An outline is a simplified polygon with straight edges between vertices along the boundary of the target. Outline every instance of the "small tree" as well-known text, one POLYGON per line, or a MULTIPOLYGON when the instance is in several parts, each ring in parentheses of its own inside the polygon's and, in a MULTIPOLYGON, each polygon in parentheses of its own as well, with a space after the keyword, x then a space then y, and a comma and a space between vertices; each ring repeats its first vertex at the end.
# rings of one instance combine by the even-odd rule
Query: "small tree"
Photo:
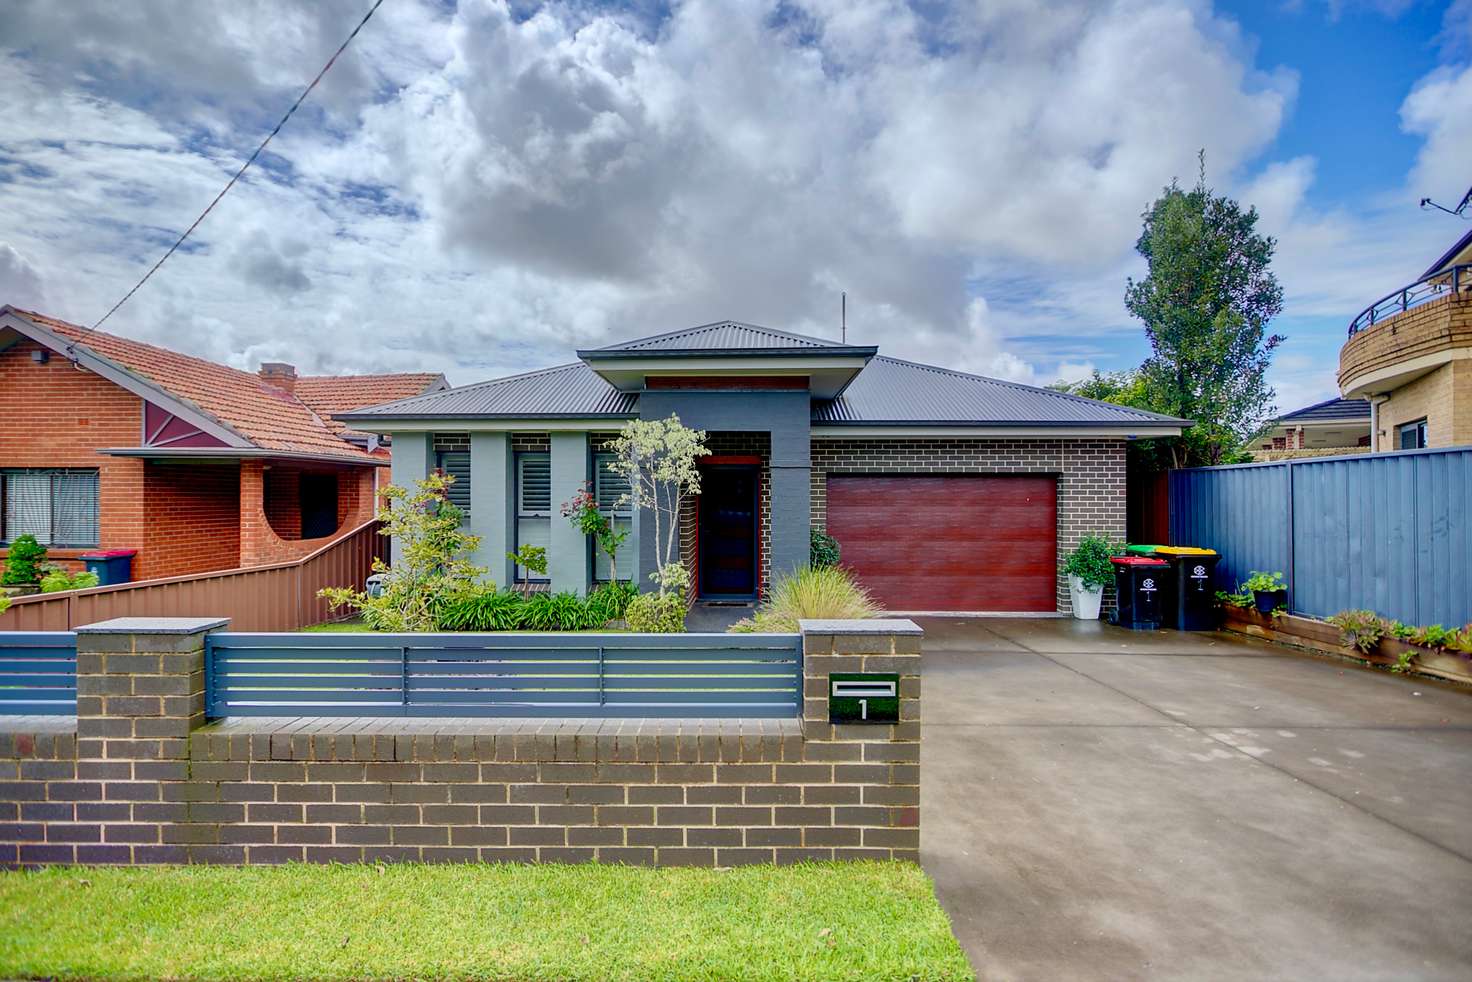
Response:
POLYGON ((635 508, 648 509, 652 515, 656 570, 650 574, 662 598, 669 590, 683 593, 689 575, 678 559, 678 531, 681 508, 686 498, 700 492, 699 458, 710 454, 705 442, 706 433, 683 426, 677 415, 672 414, 665 420, 631 420, 608 445, 617 456, 609 468, 628 479, 630 490, 623 498, 635 508))
POLYGON ((377 516, 383 527, 380 533, 400 542, 400 557, 391 566, 376 558, 372 569, 383 577, 377 597, 349 588, 330 588, 319 591, 335 610, 346 605, 360 612, 366 624, 377 631, 435 631, 442 606, 452 597, 476 585, 487 571, 470 563, 468 556, 480 545, 480 537, 465 532, 461 527, 462 511, 447 500, 446 490, 453 481, 452 476, 435 474, 419 481, 413 493, 392 484, 381 491, 386 503, 377 516))
POLYGON ((618 582, 616 551, 630 535, 630 529, 617 529, 611 520, 599 510, 589 482, 585 482, 583 486, 570 501, 564 502, 561 507, 561 512, 583 535, 592 536, 598 549, 608 557, 611 582, 618 582))

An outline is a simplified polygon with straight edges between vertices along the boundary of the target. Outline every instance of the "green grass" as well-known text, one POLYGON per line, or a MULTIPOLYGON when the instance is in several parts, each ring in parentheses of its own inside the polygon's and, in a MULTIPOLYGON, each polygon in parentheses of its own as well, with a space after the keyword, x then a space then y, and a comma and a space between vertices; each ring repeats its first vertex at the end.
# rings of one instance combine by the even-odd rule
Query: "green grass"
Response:
POLYGON ((730 870, 650 869, 616 866, 433 865, 248 867, 66 868, 0 873, 0 977, 261 979, 466 978, 509 980, 654 980, 669 979, 954 980, 974 978, 923 870, 906 863, 816 863, 785 867, 746 867, 730 870))

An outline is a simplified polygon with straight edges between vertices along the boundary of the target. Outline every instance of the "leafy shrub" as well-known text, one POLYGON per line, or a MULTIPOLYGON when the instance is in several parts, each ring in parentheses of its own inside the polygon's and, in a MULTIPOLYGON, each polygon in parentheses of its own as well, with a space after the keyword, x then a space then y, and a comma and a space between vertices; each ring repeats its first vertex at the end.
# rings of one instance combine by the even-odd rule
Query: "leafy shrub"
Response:
POLYGON ((440 618, 440 627, 445 630, 466 631, 513 631, 522 627, 523 611, 526 602, 520 594, 489 587, 478 590, 467 591, 452 598, 447 602, 440 618))
POLYGON ((383 575, 377 596, 350 588, 327 588, 317 594, 328 600, 333 611, 345 606, 358 610, 369 629, 380 631, 436 631, 452 600, 473 589, 486 570, 471 563, 469 557, 479 545, 481 539, 462 530, 462 512, 447 500, 447 491, 454 478, 436 473, 418 482, 414 493, 390 484, 381 491, 387 503, 376 516, 383 524, 382 534, 398 540, 400 556, 392 567, 375 558, 372 571, 383 575))
POLYGON ((1286 590, 1287 586, 1281 572, 1269 573, 1255 570, 1250 572, 1249 580, 1240 588, 1246 592, 1271 592, 1281 590, 1286 590))
POLYGON ((813 568, 823 568, 837 566, 841 559, 841 548, 837 540, 826 533, 825 529, 821 527, 814 527, 811 531, 810 554, 810 563, 813 568))
POLYGON ((557 614, 552 605, 552 595, 548 593, 535 593, 527 596, 522 610, 522 627, 527 630, 540 631, 551 631, 557 629, 557 614))
POLYGON ((1446 647, 1447 643, 1454 638, 1457 632, 1453 630, 1449 630, 1438 624, 1417 628, 1411 633, 1410 642, 1418 646, 1434 649, 1440 649, 1446 647))
POLYGON ((552 630, 573 631, 582 630, 589 627, 591 618, 590 612, 583 598, 572 592, 560 592, 551 595, 547 605, 552 623, 552 630))
POLYGON ((1067 557, 1062 568, 1065 575, 1078 577, 1086 588, 1101 588, 1113 582, 1115 573, 1109 559, 1120 551, 1118 544, 1110 542, 1107 538, 1095 534, 1083 537, 1067 557))
POLYGON ((1396 639, 1409 642, 1416 630, 1414 626, 1404 624, 1398 620, 1386 621, 1386 631, 1388 635, 1396 639))
POLYGON ((806 567, 778 580, 753 617, 739 622, 730 629, 737 632, 797 632, 800 619, 864 619, 873 617, 883 611, 843 567, 806 567))
POLYGON ((623 619, 628 605, 637 592, 633 584, 625 581, 604 583, 588 595, 586 602, 589 614, 588 628, 595 629, 605 626, 608 622, 623 619))
POLYGON ((39 582, 41 575, 41 565, 47 554, 47 549, 30 534, 19 535, 10 545, 4 571, 0 576, 0 585, 15 586, 35 585, 39 582))
POLYGON ((73 574, 69 574, 59 567, 49 567, 40 580, 41 592, 46 593, 85 589, 98 586, 100 581, 97 574, 86 570, 73 574))
POLYGON ((4 613, 8 609, 11 604, 10 596, 0 594, 0 613, 4 613))
POLYGON ((1371 610, 1343 610, 1327 619, 1328 623, 1341 629, 1340 644, 1356 647, 1361 653, 1368 653, 1377 646, 1386 633, 1387 624, 1371 610))
POLYGON ((685 629, 686 604, 681 590, 664 593, 642 593, 629 600, 624 616, 631 631, 646 633, 682 633, 685 629))

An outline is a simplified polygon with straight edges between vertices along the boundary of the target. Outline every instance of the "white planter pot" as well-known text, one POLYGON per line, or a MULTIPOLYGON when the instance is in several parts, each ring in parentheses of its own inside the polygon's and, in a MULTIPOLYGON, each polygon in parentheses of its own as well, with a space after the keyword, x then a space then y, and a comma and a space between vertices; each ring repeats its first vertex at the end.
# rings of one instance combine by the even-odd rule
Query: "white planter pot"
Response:
POLYGON ((1103 592, 1103 587, 1086 587, 1080 578, 1070 575, 1069 582, 1073 614, 1076 619, 1089 620, 1099 620, 1100 610, 1103 592))

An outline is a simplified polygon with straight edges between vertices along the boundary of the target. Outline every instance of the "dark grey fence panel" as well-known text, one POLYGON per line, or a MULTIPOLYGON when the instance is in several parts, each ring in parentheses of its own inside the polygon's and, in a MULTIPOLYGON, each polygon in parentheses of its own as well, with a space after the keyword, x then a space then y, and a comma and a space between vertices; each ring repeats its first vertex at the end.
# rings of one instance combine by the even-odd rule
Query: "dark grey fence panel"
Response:
POLYGON ((1290 562, 1289 547, 1288 479, 1286 469, 1263 467, 1231 467, 1172 471, 1170 489, 1171 543, 1216 549, 1222 556, 1217 569, 1217 585, 1231 589, 1246 579, 1252 570, 1287 571, 1290 562))
POLYGON ((1348 608, 1367 608, 1408 623, 1460 625, 1472 620, 1472 447, 1325 458, 1177 471, 1171 475, 1171 542, 1207 546, 1223 553, 1218 583, 1226 589, 1245 580, 1251 570, 1282 570, 1290 583, 1290 609, 1321 618, 1348 608))
POLYGON ((643 634, 243 634, 213 633, 206 642, 208 715, 505 716, 714 717, 784 717, 799 714, 801 703, 801 640, 799 635, 643 634))
POLYGON ((76 711, 76 638, 73 632, 0 632, 0 715, 74 715, 76 711))

